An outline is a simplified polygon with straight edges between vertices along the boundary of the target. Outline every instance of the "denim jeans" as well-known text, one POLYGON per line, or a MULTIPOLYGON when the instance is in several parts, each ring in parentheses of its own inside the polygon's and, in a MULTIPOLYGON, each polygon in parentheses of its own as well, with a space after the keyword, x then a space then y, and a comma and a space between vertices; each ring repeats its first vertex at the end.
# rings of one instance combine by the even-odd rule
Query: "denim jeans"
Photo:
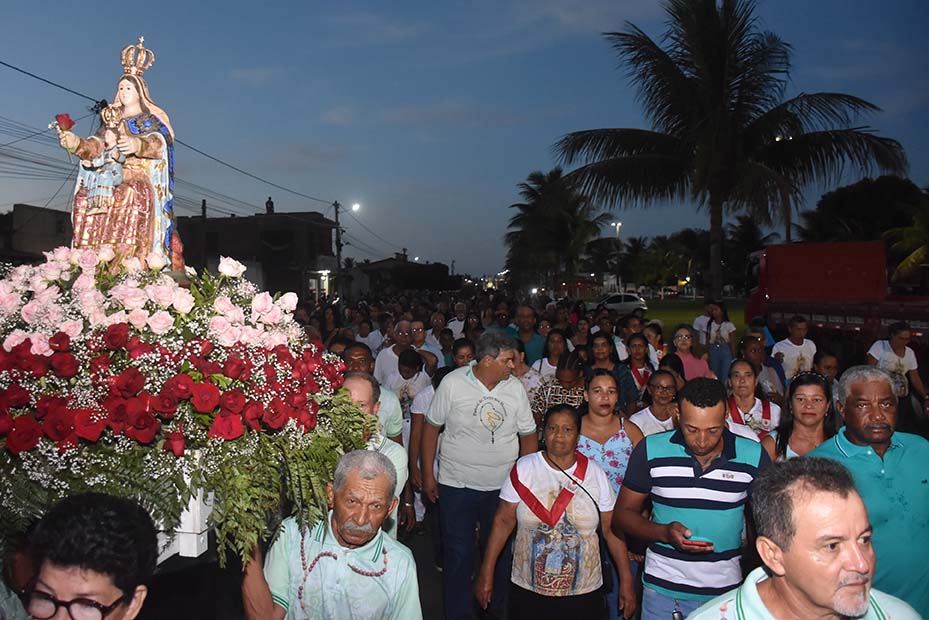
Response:
POLYGON ((732 361, 732 355, 730 347, 727 343, 725 344, 712 344, 708 345, 708 349, 709 357, 708 364, 710 368, 723 383, 729 375, 729 367, 732 361))
MULTIPOLYGON (((488 540, 499 501, 499 491, 479 491, 466 488, 451 487, 439 484, 440 519, 443 547, 443 579, 445 620, 471 620, 476 603, 472 585, 472 575, 480 568, 474 561, 479 557, 475 552, 475 524, 480 523, 479 546, 482 554, 488 540)), ((494 575, 493 596, 488 610, 494 618, 504 618, 512 565, 511 549, 508 543, 498 559, 494 575)))
POLYGON ((652 589, 646 586, 643 593, 641 620, 671 620, 673 612, 677 609, 681 611, 684 618, 701 606, 706 601, 701 601, 678 599, 671 598, 652 589))

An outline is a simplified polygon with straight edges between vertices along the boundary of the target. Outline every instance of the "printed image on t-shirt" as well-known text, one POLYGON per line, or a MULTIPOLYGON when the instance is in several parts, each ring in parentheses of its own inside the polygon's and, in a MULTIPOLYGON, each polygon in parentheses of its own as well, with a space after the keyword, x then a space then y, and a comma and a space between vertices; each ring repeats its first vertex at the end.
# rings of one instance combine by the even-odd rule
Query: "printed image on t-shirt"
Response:
POLYGON ((507 415, 506 408, 503 402, 499 399, 489 396, 483 396, 476 404, 474 410, 474 414, 479 420, 482 425, 493 435, 503 424, 507 415))
POLYGON ((530 557, 532 570, 533 591, 546 596, 566 596, 574 594, 581 555, 581 537, 576 527, 563 517, 553 529, 543 523, 532 533, 530 557))

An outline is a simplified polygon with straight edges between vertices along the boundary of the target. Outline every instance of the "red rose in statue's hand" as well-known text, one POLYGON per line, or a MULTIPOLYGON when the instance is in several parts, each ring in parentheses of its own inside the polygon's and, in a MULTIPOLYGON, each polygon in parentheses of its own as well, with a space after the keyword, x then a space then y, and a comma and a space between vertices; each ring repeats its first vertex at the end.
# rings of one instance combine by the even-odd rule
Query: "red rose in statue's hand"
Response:
POLYGON ((177 458, 183 455, 185 447, 185 438, 182 432, 178 431, 173 431, 166 434, 164 446, 164 451, 169 451, 174 453, 177 458))
POLYGON ((141 407, 141 402, 137 399, 130 399, 127 409, 130 411, 129 425, 124 432, 127 436, 142 444, 147 444, 152 441, 160 428, 160 422, 149 412, 142 409, 137 409, 133 406, 132 401, 137 401, 141 407))
POLYGON ((62 405, 51 409, 42 421, 42 425, 45 435, 54 441, 60 441, 64 439, 73 432, 74 428, 73 422, 74 418, 74 413, 62 405))
POLYGON ((69 114, 65 113, 66 114, 59 114, 55 116, 55 121, 61 131, 68 131, 75 126, 75 122, 70 118, 69 114))
POLYGON ((21 407, 30 404, 31 400, 29 391, 25 388, 18 384, 12 384, 5 390, 5 397, 8 407, 21 407))
POLYGON ((192 388, 191 402, 195 409, 202 413, 210 413, 219 405, 220 393, 218 387, 209 383, 194 384, 192 388))
POLYGON ((115 382, 115 388, 122 396, 127 398, 136 395, 143 389, 145 382, 145 377, 137 368, 129 367, 117 376, 115 382))
POLYGON ((59 332, 49 338, 49 346, 54 351, 70 351, 71 340, 69 335, 63 332, 59 332))
POLYGON ((236 389, 232 389, 222 394, 219 401, 221 408, 237 414, 241 412, 246 403, 246 399, 242 392, 236 389))
POLYGON ((116 323, 107 327, 104 336, 104 343, 107 349, 112 350, 123 348, 128 344, 129 332, 129 323, 116 323))
POLYGON ((68 352, 63 352, 59 351, 52 354, 50 359, 50 363, 53 373, 59 377, 65 379, 69 379, 75 376, 79 369, 79 363, 76 357, 72 354, 68 352))
POLYGON ((79 409, 75 411, 74 424, 76 435, 79 437, 92 442, 97 442, 105 427, 104 419, 96 411, 89 409, 79 409))
POLYGON ((185 373, 180 373, 169 379, 165 384, 164 389, 180 400, 185 400, 191 397, 193 388, 195 384, 191 376, 185 373))
POLYGON ((12 428, 7 436, 6 443, 6 447, 11 453, 16 454, 34 449, 38 444, 42 436, 42 428, 32 415, 17 416, 13 421, 12 428))
POLYGON ((208 434, 209 439, 218 437, 224 440, 232 440, 237 438, 243 434, 244 430, 241 416, 237 414, 230 414, 226 415, 218 415, 214 420, 208 434))
POLYGON ((247 425, 257 432, 260 431, 260 422, 264 412, 264 409, 262 404, 256 401, 249 401, 245 407, 242 415, 247 425))

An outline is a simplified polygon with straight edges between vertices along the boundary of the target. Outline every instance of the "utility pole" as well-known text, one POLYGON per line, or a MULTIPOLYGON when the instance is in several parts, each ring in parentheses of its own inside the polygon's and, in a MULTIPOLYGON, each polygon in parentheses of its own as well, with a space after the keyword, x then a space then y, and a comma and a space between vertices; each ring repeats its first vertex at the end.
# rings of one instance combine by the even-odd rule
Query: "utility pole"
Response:
POLYGON ((341 287, 341 279, 342 263, 341 254, 343 245, 341 238, 341 230, 339 217, 339 213, 341 206, 337 200, 333 202, 335 224, 336 240, 336 257, 337 263, 335 272, 336 292, 338 292, 341 287))

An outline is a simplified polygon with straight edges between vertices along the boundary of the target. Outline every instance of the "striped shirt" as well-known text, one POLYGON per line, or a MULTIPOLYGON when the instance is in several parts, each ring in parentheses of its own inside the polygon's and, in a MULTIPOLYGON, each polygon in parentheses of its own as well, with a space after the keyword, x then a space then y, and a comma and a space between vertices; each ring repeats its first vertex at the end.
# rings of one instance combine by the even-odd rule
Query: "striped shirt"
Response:
POLYGON ((667 596, 688 600, 708 600, 738 586, 742 578, 740 564, 745 505, 749 497, 749 488, 760 468, 771 463, 760 444, 735 435, 728 430, 723 430, 723 451, 704 471, 687 447, 681 430, 647 436, 634 450, 627 469, 624 486, 634 492, 649 494, 653 507, 653 521, 663 524, 679 521, 693 532, 691 537, 711 541, 714 548, 711 553, 684 553, 665 543, 651 542, 648 547, 643 581, 645 586, 667 596))

